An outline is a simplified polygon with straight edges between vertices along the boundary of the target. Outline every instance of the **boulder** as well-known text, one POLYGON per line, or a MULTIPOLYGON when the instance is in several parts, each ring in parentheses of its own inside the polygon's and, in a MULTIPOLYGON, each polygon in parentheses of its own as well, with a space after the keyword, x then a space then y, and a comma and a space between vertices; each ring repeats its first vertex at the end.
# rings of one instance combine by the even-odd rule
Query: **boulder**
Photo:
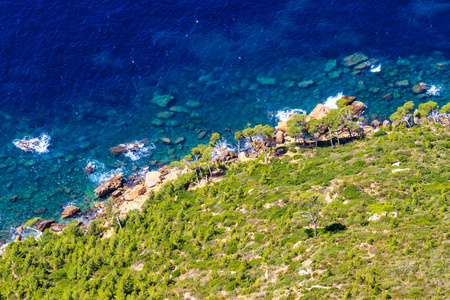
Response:
POLYGON ((383 127, 386 127, 390 125, 390 124, 389 120, 384 120, 382 124, 383 127))
POLYGON ((142 195, 146 192, 147 188, 145 186, 141 185, 136 185, 130 192, 125 195, 125 200, 129 201, 133 201, 134 200, 138 197, 142 195))
POLYGON ((86 174, 90 174, 94 172, 95 171, 94 167, 93 167, 90 165, 89 165, 84 169, 84 173, 86 174))
POLYGON ((69 206, 65 208, 61 215, 61 217, 62 219, 69 218, 73 217, 81 211, 79 207, 73 206, 69 206))
POLYGON ((16 236, 15 241, 18 242, 22 240, 22 236, 21 235, 17 235, 19 236, 16 236))
POLYGON ((347 105, 351 105, 356 99, 356 97, 354 96, 344 95, 342 98, 347 100, 348 101, 344 104, 347 105))
POLYGON ((276 139, 276 143, 280 144, 284 143, 284 132, 282 131, 277 131, 276 139))
POLYGON ((371 126, 375 128, 377 128, 381 126, 381 122, 377 120, 375 120, 371 122, 371 126))
POLYGON ((120 154, 125 153, 128 151, 137 151, 144 147, 144 143, 149 141, 147 140, 149 139, 144 139, 138 142, 129 142, 110 148, 110 150, 111 154, 115 155, 119 155, 120 154))
POLYGON ((355 53, 353 54, 348 56, 343 59, 343 65, 347 67, 353 67, 359 64, 368 60, 368 57, 365 55, 361 53, 355 53))
POLYGON ((359 115, 363 113, 363 112, 366 108, 364 104, 362 102, 358 101, 355 101, 351 103, 352 107, 351 112, 356 115, 359 115))
POLYGON ((429 126, 430 125, 435 123, 435 119, 431 116, 427 116, 426 118, 428 122, 429 126))
POLYGON ((198 139, 202 139, 206 136, 207 132, 206 131, 203 131, 199 132, 197 137, 198 139))
POLYGON ((423 82, 419 82, 421 83, 418 83, 414 85, 413 84, 412 91, 416 94, 417 94, 425 92, 427 89, 427 85, 423 82))
POLYGON ((380 219, 381 217, 381 215, 377 213, 376 213, 370 217, 369 218, 368 220, 371 221, 376 221, 380 219))
POLYGON ((161 141, 166 144, 171 144, 171 140, 168 138, 161 138, 161 141))
POLYGON ((238 155, 233 151, 229 151, 229 153, 228 153, 231 159, 234 159, 238 157, 238 155))
POLYGON ((146 175, 145 182, 145 186, 149 188, 151 188, 155 186, 160 183, 161 183, 160 177, 160 173, 158 171, 154 171, 152 172, 148 172, 146 175))
POLYGON ((320 119, 326 116, 331 110, 331 108, 327 107, 326 106, 322 104, 318 104, 308 116, 306 117, 305 122, 309 122, 311 119, 312 118, 316 119, 320 119))
POLYGON ((123 185, 123 178, 121 174, 115 174, 113 177, 95 189, 94 192, 98 197, 101 197, 106 195, 114 191, 123 185))
POLYGON ((62 232, 67 226, 66 224, 54 223, 52 223, 49 229, 53 232, 58 234, 62 232))
POLYGON ((299 82, 298 85, 301 88, 307 88, 313 85, 314 85, 314 81, 312 80, 304 80, 306 81, 299 82))
POLYGON ((419 125, 420 123, 420 118, 418 116, 414 116, 413 121, 413 122, 415 125, 419 125))
POLYGON ((55 223, 55 220, 47 219, 43 219, 45 220, 42 220, 37 223, 36 224, 36 229, 39 231, 43 232, 45 229, 50 228, 51 224, 55 223))
POLYGON ((277 132, 283 131, 281 132, 287 132, 287 121, 281 121, 283 122, 279 122, 277 126, 275 128, 277 132))

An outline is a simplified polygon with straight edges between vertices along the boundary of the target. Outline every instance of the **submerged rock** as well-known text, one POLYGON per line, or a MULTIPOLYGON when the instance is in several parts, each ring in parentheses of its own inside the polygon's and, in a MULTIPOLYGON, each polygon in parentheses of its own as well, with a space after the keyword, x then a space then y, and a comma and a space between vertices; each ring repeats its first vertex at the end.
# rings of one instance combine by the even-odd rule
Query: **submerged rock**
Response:
POLYGON ((95 189, 94 192, 98 197, 101 197, 114 191, 123 185, 123 178, 121 174, 115 174, 113 177, 95 189))
POLYGON ((306 81, 299 82, 298 85, 301 88, 307 88, 313 85, 314 85, 314 81, 312 80, 304 80, 306 81))
POLYGON ((65 208, 61 215, 61 217, 62 219, 69 218, 73 217, 81 211, 79 207, 73 206, 69 206, 65 208))
POLYGON ((174 116, 174 112, 168 111, 164 111, 156 114, 157 118, 165 120, 172 118, 174 116))
POLYGON ((152 102, 161 107, 167 107, 167 106, 175 101, 175 97, 171 95, 155 95, 152 100, 152 102))
POLYGON ((328 61, 325 65, 323 70, 326 72, 329 72, 335 68, 337 64, 337 60, 333 59, 332 59, 328 61))
POLYGON ((368 60, 368 57, 365 55, 361 53, 355 53, 351 55, 344 58, 343 61, 343 65, 345 65, 347 67, 353 67, 368 60))
POLYGON ((167 144, 171 144, 172 143, 170 139, 168 138, 162 138, 160 139, 163 143, 167 144))
POLYGON ((144 139, 138 142, 129 142, 110 148, 110 150, 111 154, 116 155, 117 155, 128 152, 129 151, 137 151, 143 148, 145 142, 148 142, 148 139, 144 139))
POLYGON ((190 100, 186 102, 186 106, 190 107, 191 108, 198 108, 202 105, 201 102, 192 100, 190 100))
POLYGON ((185 142, 186 139, 183 137, 179 137, 181 138, 177 138, 174 142, 174 144, 179 144, 185 142))
POLYGON ((406 78, 405 80, 397 81, 396 84, 397 86, 402 87, 407 87, 409 86, 409 82, 406 78))
POLYGON ((275 85, 277 83, 277 79, 272 77, 258 77, 257 80, 259 84, 264 85, 275 85))

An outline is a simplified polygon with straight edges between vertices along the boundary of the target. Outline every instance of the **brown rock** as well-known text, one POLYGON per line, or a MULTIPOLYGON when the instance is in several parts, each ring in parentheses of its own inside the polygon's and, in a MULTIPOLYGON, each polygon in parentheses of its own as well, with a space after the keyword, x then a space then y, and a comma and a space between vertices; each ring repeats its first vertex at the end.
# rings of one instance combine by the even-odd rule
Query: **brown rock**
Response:
POLYGON ((427 89, 427 85, 423 82, 419 82, 421 83, 418 83, 414 85, 413 84, 412 91, 416 94, 417 94, 425 92, 427 89))
POLYGON ((42 232, 46 229, 49 228, 50 228, 51 224, 55 223, 55 220, 45 219, 43 220, 42 220, 37 223, 36 224, 36 229, 42 232))
POLYGON ((121 174, 115 174, 113 177, 95 189, 94 192, 98 197, 101 197, 114 191, 123 185, 123 178, 121 174))
POLYGON ((168 138, 162 138, 160 139, 163 143, 167 144, 171 144, 171 140, 168 138))
POLYGON ((326 106, 322 104, 318 104, 313 110, 307 117, 305 120, 305 122, 309 122, 311 119, 312 118, 316 119, 320 119, 326 116, 331 110, 331 108, 327 107, 326 106))
POLYGON ((17 242, 22 240, 22 236, 20 235, 18 235, 15 239, 16 243, 17 242))
POLYGON ((90 174, 94 172, 95 171, 94 167, 93 167, 89 165, 84 169, 84 173, 86 174, 90 174))
POLYGON ((21 234, 23 231, 23 227, 21 226, 16 230, 16 234, 17 233, 21 234))
POLYGON ((67 226, 66 224, 54 223, 52 223, 49 229, 53 232, 58 234, 62 232, 67 226))
POLYGON ((100 204, 98 203, 97 203, 93 206, 96 208, 100 208, 100 204))
POLYGON ((100 205, 101 208, 104 208, 106 205, 103 201, 100 205))
POLYGON ((347 105, 351 105, 357 98, 354 96, 344 95, 342 98, 346 99, 348 101, 344 104, 347 105))
POLYGON ((276 143, 280 144, 284 143, 284 132, 282 131, 277 131, 276 139, 276 143))
POLYGON ((96 214, 98 218, 108 219, 107 218, 107 216, 105 212, 101 212, 96 214))
POLYGON ((431 116, 429 116, 425 119, 427 119, 429 125, 434 124, 435 123, 435 119, 431 116))
POLYGON ((358 101, 355 101, 351 104, 352 106, 351 112, 356 115, 359 115, 363 113, 363 112, 366 108, 364 104, 362 102, 358 101))
POLYGON ((371 126, 375 128, 377 128, 381 126, 381 122, 377 120, 375 120, 371 122, 371 126))
POLYGON ((157 171, 152 171, 154 172, 150 172, 146 173, 145 185, 146 187, 151 188, 155 186, 161 182, 160 177, 160 173, 157 171))
POLYGON ((123 192, 122 189, 118 188, 120 189, 118 189, 115 191, 111 193, 111 197, 114 198, 116 198, 122 195, 123 192))
POLYGON ((238 155, 233 151, 229 151, 229 155, 231 159, 234 159, 238 157, 238 155))
POLYGON ((277 126, 275 128, 277 132, 283 131, 281 132, 287 132, 287 121, 282 121, 284 122, 279 122, 277 126))
POLYGON ((381 98, 384 99, 389 99, 393 98, 393 95, 390 93, 389 93, 385 95, 381 98))
POLYGON ((11 197, 10 197, 9 201, 12 202, 16 202, 19 198, 19 196, 15 195, 11 197))
POLYGON ((142 195, 146 192, 146 187, 141 185, 138 185, 134 187, 128 195, 127 199, 125 200, 131 201, 142 195))
POLYGON ((65 208, 61 215, 61 218, 70 218, 74 216, 81 211, 79 207, 73 206, 69 206, 65 208))
POLYGON ((359 64, 368 60, 368 57, 365 55, 361 53, 357 53, 353 54, 344 58, 343 60, 343 64, 348 67, 353 67, 359 64))
POLYGON ((7 240, 4 239, 0 240, 0 247, 6 243, 6 241, 7 240))
POLYGON ((390 122, 388 120, 384 120, 382 124, 383 127, 386 127, 390 125, 390 122))

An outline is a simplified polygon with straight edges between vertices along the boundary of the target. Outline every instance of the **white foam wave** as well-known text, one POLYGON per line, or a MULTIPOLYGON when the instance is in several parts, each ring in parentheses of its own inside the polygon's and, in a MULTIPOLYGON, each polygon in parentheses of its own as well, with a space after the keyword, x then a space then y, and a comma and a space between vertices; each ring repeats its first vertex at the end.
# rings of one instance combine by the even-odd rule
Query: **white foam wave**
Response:
POLYGON ((132 145, 125 145, 128 149, 128 151, 124 153, 124 157, 125 156, 129 158, 133 161, 136 161, 150 154, 150 150, 155 149, 156 147, 154 143, 150 143, 146 146, 144 146, 144 143, 140 142, 135 142, 138 146, 138 147, 137 151, 132 145))
POLYGON ((342 98, 343 98, 344 94, 341 92, 337 94, 338 95, 328 97, 326 101, 325 100, 324 105, 330 108, 334 109, 338 108, 336 104, 336 102, 342 98))
POLYGON ((111 178, 116 174, 124 174, 125 171, 124 166, 108 170, 105 164, 93 159, 88 159, 86 165, 94 168, 94 172, 90 174, 88 174, 88 178, 93 182, 99 185, 105 182, 111 178))
POLYGON ((51 136, 45 133, 42 133, 39 137, 29 138, 31 137, 26 137, 22 139, 17 139, 13 141, 13 144, 18 148, 24 151, 38 153, 40 154, 49 152, 48 148, 50 145, 51 136))
POLYGON ((297 114, 306 114, 306 111, 302 109, 283 109, 285 110, 280 110, 276 113, 275 117, 277 118, 278 122, 282 122, 286 121, 290 119, 292 115, 297 114))
POLYGON ((227 151, 231 151, 235 152, 236 150, 232 145, 228 144, 226 140, 220 140, 222 141, 217 141, 213 149, 212 156, 212 158, 221 157, 227 151))
POLYGON ((428 95, 437 96, 441 94, 439 93, 443 90, 443 86, 441 85, 437 85, 431 84, 429 88, 428 88, 426 92, 428 95))
POLYGON ((372 65, 370 69, 370 72, 376 73, 381 71, 381 64, 377 64, 379 65, 372 65))

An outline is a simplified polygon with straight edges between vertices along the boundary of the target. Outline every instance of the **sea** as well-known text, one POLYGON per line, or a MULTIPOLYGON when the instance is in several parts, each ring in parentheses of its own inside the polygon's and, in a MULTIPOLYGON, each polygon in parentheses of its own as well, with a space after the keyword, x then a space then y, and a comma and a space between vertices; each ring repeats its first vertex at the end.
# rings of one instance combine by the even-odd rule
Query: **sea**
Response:
POLYGON ((93 189, 117 172, 127 177, 146 168, 151 170, 184 157, 195 144, 207 143, 211 133, 218 132, 232 145, 234 131, 245 128, 249 124, 276 124, 294 111, 310 112, 319 102, 331 106, 343 95, 353 95, 367 106, 363 116, 369 121, 388 119, 397 107, 408 101, 419 103, 434 101, 441 105, 450 101, 450 2, 442 0, 377 0, 290 0, 264 1, 220 0, 191 1, 133 0, 85 1, 0 0, 0 239, 9 240, 20 225, 35 217, 56 219, 59 223, 62 210, 69 205, 77 205, 84 210, 105 199, 96 199, 93 189), (364 54, 371 63, 361 70, 346 66, 344 58, 356 53, 364 54), (110 147, 142 140, 138 150, 115 155, 110 152, 110 147), (420 95, 413 93, 412 86, 423 81, 429 89, 420 95), (96 170, 89 175, 84 172, 88 165, 96 170), (171 139, 171 144, 161 142, 163 138, 171 139))

